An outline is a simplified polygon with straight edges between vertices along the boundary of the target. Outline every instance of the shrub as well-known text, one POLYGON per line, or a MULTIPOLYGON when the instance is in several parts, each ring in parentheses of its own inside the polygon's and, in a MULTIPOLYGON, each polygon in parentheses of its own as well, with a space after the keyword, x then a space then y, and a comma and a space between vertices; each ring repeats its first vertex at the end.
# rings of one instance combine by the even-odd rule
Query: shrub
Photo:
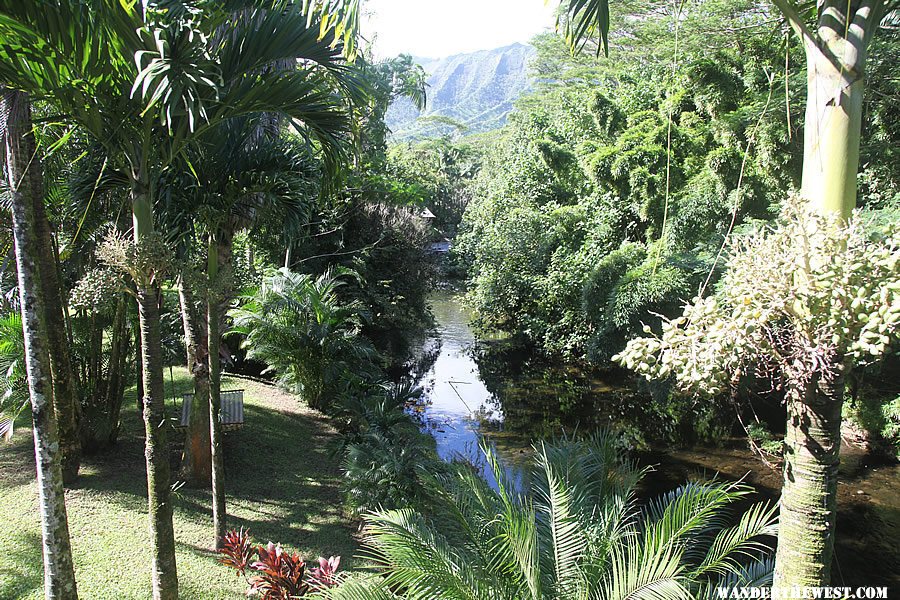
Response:
POLYGON ((353 511, 359 514, 382 508, 397 508, 410 505, 425 497, 423 474, 439 472, 445 468, 436 453, 432 437, 420 431, 418 425, 405 410, 408 403, 416 400, 421 393, 421 389, 402 384, 381 386, 370 393, 345 402, 340 416, 344 423, 342 468, 345 476, 348 503, 353 511))
POLYGON ((262 600, 292 600, 305 596, 311 591, 324 589, 337 585, 336 572, 340 562, 340 557, 318 558, 319 567, 311 569, 307 572, 305 563, 299 554, 285 551, 280 544, 269 543, 265 546, 253 546, 248 531, 243 529, 236 531, 232 531, 226 534, 224 547, 219 551, 221 563, 233 569, 248 582, 249 587, 247 596, 255 594, 262 600))
POLYGON ((434 490, 441 503, 428 511, 411 508, 376 512, 367 517, 365 545, 382 576, 354 582, 345 592, 340 585, 329 593, 330 598, 522 598, 567 600, 572 598, 705 597, 718 586, 761 586, 771 581, 772 565, 768 540, 774 533, 777 507, 762 503, 753 505, 731 525, 726 510, 748 496, 752 489, 741 484, 713 481, 687 484, 640 507, 635 503, 635 489, 644 471, 621 459, 616 437, 605 432, 587 441, 568 440, 536 447, 531 495, 521 496, 510 485, 492 452, 484 450, 500 488, 495 490, 469 468, 461 467, 451 476, 436 479, 434 490))
POLYGON ((243 334, 245 338, 242 345, 248 349, 247 357, 265 362, 269 370, 277 373, 281 384, 299 393, 313 409, 326 409, 359 374, 372 370, 373 350, 368 340, 360 334, 363 317, 360 303, 342 301, 337 292, 344 283, 340 278, 341 274, 330 269, 318 277, 282 269, 265 278, 263 285, 252 295, 245 297, 241 306, 230 313, 235 323, 231 333, 243 334))

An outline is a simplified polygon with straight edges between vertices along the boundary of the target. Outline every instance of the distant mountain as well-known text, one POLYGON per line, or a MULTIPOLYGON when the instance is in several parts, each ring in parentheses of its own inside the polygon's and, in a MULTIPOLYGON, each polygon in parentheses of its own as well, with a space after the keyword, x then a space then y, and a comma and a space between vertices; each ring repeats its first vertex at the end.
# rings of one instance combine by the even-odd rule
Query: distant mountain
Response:
POLYGON ((441 59, 415 58, 428 74, 427 103, 425 111, 419 112, 408 99, 401 98, 389 108, 385 121, 393 133, 392 140, 404 140, 436 136, 453 130, 448 118, 465 125, 467 134, 501 128, 519 95, 530 89, 531 81, 528 75, 527 61, 535 54, 535 48, 522 44, 514 44, 503 48, 457 55, 441 59))

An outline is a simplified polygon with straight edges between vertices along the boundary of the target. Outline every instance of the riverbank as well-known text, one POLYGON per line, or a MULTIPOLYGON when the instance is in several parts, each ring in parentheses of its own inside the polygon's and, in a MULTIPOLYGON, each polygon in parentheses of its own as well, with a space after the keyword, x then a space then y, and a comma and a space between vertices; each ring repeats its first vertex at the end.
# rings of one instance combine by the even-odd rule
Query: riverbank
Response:
MULTIPOLYGON (((247 527, 257 542, 278 541, 312 561, 319 556, 342 555, 341 569, 351 568, 356 548, 351 521, 344 513, 339 470, 329 453, 329 444, 338 436, 326 416, 307 408, 297 398, 270 385, 225 376, 222 389, 244 389, 246 426, 225 438, 229 528, 247 527)), ((146 488, 143 448, 143 426, 138 417, 133 389, 126 397, 119 444, 105 454, 85 458, 78 483, 65 493, 80 597, 96 600, 147 600, 150 586, 147 545, 146 488)), ((0 599, 43 599, 40 529, 31 430, 24 421, 9 444, 0 444, 0 582, 0 599)), ((175 496, 175 526, 180 595, 183 600, 224 600, 246 598, 246 582, 218 563, 210 548, 213 537, 210 492, 180 487, 175 496)), ((193 388, 186 369, 175 369, 174 393, 179 396, 193 388)), ((166 376, 167 406, 171 407, 172 385, 166 376)))
MULTIPOLYGON (((749 449, 747 439, 724 432, 716 436, 716 444, 681 443, 677 445, 658 441, 675 436, 678 426, 667 412, 655 408, 645 392, 639 392, 623 381, 574 368, 550 367, 544 362, 522 354, 481 351, 469 323, 470 315, 452 290, 434 291, 430 299, 438 326, 434 337, 428 342, 437 354, 422 381, 427 396, 420 415, 426 429, 436 438, 439 454, 446 459, 459 454, 478 464, 480 456, 479 445, 484 440, 496 449, 512 481, 522 484, 532 441, 577 431, 584 433, 603 426, 623 431, 628 439, 642 441, 636 454, 641 464, 652 469, 644 481, 643 494, 651 496, 666 492, 687 481, 714 477, 745 481, 758 491, 757 499, 777 500, 782 486, 781 471, 770 467, 749 449)), ((856 586, 885 585, 900 591, 900 464, 884 462, 853 445, 844 444, 839 480, 835 584, 856 586)))

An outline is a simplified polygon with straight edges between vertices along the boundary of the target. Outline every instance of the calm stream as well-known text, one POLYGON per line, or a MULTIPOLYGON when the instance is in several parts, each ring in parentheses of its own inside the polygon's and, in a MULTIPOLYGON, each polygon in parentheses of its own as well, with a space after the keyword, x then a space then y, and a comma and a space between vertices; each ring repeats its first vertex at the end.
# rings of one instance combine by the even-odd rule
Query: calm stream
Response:
MULTIPOLYGON (((569 431, 588 431, 607 424, 635 439, 647 441, 638 458, 654 470, 645 480, 646 494, 669 490, 688 479, 718 475, 730 479, 743 478, 757 489, 761 498, 777 499, 782 476, 750 452, 745 439, 727 437, 718 446, 662 447, 652 441, 658 433, 677 427, 650 409, 647 398, 624 382, 608 382, 575 369, 550 366, 528 357, 495 356, 480 349, 470 325, 471 315, 454 292, 436 290, 430 299, 437 326, 436 334, 424 344, 433 361, 420 380, 425 391, 424 402, 417 408, 423 427, 435 438, 439 455, 447 461, 459 456, 484 467, 480 443, 495 449, 508 477, 517 488, 524 488, 527 476, 524 467, 532 441, 569 431)), ((872 462, 860 449, 845 444, 842 452, 835 582, 850 585, 890 585, 893 591, 900 591, 900 465, 872 462)), ((483 469, 491 485, 496 485, 489 469, 483 469)))

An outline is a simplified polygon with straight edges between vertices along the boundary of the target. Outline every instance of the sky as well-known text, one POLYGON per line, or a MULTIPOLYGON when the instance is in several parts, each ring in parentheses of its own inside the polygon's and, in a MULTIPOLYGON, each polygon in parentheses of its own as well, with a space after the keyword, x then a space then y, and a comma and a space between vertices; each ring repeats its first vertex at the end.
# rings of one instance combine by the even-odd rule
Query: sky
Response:
POLYGON ((387 58, 402 53, 408 53, 418 57, 441 58, 455 54, 495 48, 518 42, 527 42, 536 34, 554 26, 555 0, 546 5, 545 0, 363 0, 364 16, 361 23, 361 33, 367 39, 375 39, 375 53, 378 58, 387 58))

